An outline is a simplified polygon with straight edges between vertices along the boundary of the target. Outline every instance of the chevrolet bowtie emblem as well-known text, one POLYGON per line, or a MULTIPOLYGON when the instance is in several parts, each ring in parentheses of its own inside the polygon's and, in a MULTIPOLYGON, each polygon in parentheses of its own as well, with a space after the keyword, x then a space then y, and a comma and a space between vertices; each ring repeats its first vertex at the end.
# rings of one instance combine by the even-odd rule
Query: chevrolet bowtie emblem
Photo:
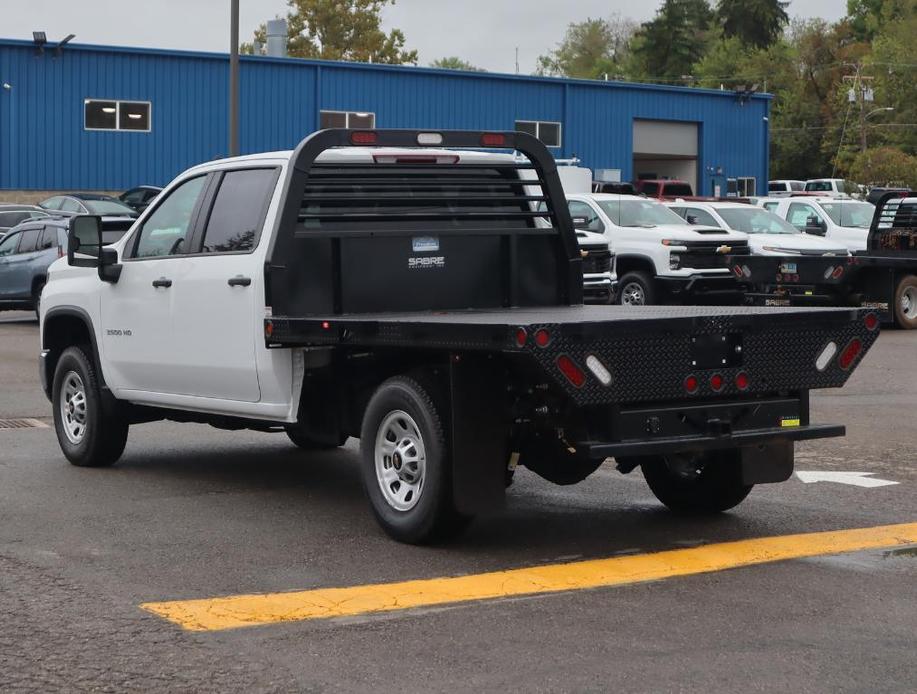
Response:
POLYGON ((719 254, 727 254, 731 252, 732 251, 732 247, 727 245, 722 245, 716 249, 716 253, 719 254))

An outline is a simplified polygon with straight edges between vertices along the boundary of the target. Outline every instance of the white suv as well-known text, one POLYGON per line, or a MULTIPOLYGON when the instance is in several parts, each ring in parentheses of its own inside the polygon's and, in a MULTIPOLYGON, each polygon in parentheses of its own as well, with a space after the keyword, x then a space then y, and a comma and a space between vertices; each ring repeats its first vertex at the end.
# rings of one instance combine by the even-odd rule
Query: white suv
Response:
POLYGON ((616 255, 616 270, 618 278, 618 303, 625 305, 644 305, 664 303, 674 298, 689 299, 702 294, 733 294, 739 290, 726 264, 726 254, 749 254, 748 235, 714 227, 691 226, 659 202, 636 196, 608 194, 573 194, 567 196, 571 216, 581 221, 576 225, 582 230, 606 235, 616 255))
POLYGON ((788 255, 845 256, 850 253, 844 245, 801 232, 779 216, 761 207, 741 203, 725 202, 709 202, 677 201, 666 203, 668 207, 693 224, 718 227, 747 233, 752 254, 781 256, 788 255))
POLYGON ((846 246, 850 251, 866 250, 869 229, 876 207, 869 203, 856 200, 827 197, 792 197, 784 199, 772 210, 779 216, 787 221, 800 231, 815 236, 821 237, 833 243, 846 246))

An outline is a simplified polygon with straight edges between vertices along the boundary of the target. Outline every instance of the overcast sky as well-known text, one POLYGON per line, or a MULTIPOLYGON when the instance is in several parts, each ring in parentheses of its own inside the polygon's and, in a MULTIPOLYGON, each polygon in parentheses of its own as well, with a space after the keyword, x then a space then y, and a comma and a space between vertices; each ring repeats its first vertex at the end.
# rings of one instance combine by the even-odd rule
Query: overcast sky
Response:
MULTIPOLYGON (((401 0, 384 11, 385 28, 397 27, 405 32, 408 48, 419 50, 421 66, 443 56, 454 55, 492 71, 513 72, 515 68, 515 48, 519 48, 521 72, 533 72, 538 55, 550 50, 562 37, 567 24, 590 17, 605 17, 617 12, 638 21, 649 20, 661 4, 661 0, 470 0, 401 0)), ((0 38, 31 38, 32 30, 45 30, 51 43, 73 32, 77 35, 75 42, 81 43, 223 51, 228 50, 230 0, 158 0, 133 3, 120 0, 0 0, 0 38)), ((240 0, 241 37, 246 41, 260 22, 286 12, 286 0, 240 0)), ((790 16, 819 17, 833 21, 844 15, 846 0, 792 0, 789 9, 790 16)))

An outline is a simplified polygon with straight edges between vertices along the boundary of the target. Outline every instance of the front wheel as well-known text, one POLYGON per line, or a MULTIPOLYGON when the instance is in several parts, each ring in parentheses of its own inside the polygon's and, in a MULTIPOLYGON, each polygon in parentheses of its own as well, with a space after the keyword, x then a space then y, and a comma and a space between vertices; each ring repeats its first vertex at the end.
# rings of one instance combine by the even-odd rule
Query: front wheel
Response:
POLYGON ((56 366, 53 383, 52 398, 55 429, 60 446, 66 458, 74 465, 84 467, 101 467, 113 465, 122 455, 128 435, 128 423, 124 415, 104 403, 99 378, 86 347, 70 347, 63 352, 56 366))
POLYGON ((413 544, 424 544, 449 537, 461 531, 470 519, 458 513, 454 505, 450 457, 444 425, 448 420, 448 415, 436 394, 433 386, 410 377, 398 376, 383 383, 372 396, 364 416, 361 433, 361 465, 363 484, 376 518, 385 531, 396 540, 413 544))
POLYGON ((894 315, 896 324, 903 329, 917 329, 917 275, 910 275, 905 277, 899 282, 895 294, 895 302, 894 315))
POLYGON ((652 305, 656 303, 656 289, 652 278, 648 273, 640 271, 626 273, 620 280, 618 292, 618 304, 625 306, 637 306, 652 305))
POLYGON ((650 456, 640 462, 642 471, 651 490, 658 500, 675 512, 700 515, 720 513, 736 506, 746 498, 754 486, 741 483, 739 453, 737 449, 693 454, 677 454, 662 456, 650 456))

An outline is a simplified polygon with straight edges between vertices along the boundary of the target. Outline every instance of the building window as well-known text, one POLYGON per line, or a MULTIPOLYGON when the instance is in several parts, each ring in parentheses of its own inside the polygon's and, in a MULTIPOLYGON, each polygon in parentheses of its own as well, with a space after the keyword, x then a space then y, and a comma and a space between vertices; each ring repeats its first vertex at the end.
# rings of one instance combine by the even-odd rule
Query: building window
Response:
POLYGON ((89 130, 132 131, 149 132, 151 128, 151 102, 120 101, 89 99, 84 99, 84 129, 89 130))
POLYGON ((739 177, 737 180, 737 191, 738 197, 750 197, 756 195, 756 177, 739 177))
POLYGON ((553 147, 557 148, 561 147, 562 137, 562 128, 561 123, 555 122, 529 121, 516 121, 515 126, 515 130, 519 132, 524 132, 537 138, 548 147, 553 147))
POLYGON ((354 129, 365 128, 370 129, 375 128, 375 114, 366 112, 321 111, 320 112, 320 129, 339 128, 349 128, 354 129))

